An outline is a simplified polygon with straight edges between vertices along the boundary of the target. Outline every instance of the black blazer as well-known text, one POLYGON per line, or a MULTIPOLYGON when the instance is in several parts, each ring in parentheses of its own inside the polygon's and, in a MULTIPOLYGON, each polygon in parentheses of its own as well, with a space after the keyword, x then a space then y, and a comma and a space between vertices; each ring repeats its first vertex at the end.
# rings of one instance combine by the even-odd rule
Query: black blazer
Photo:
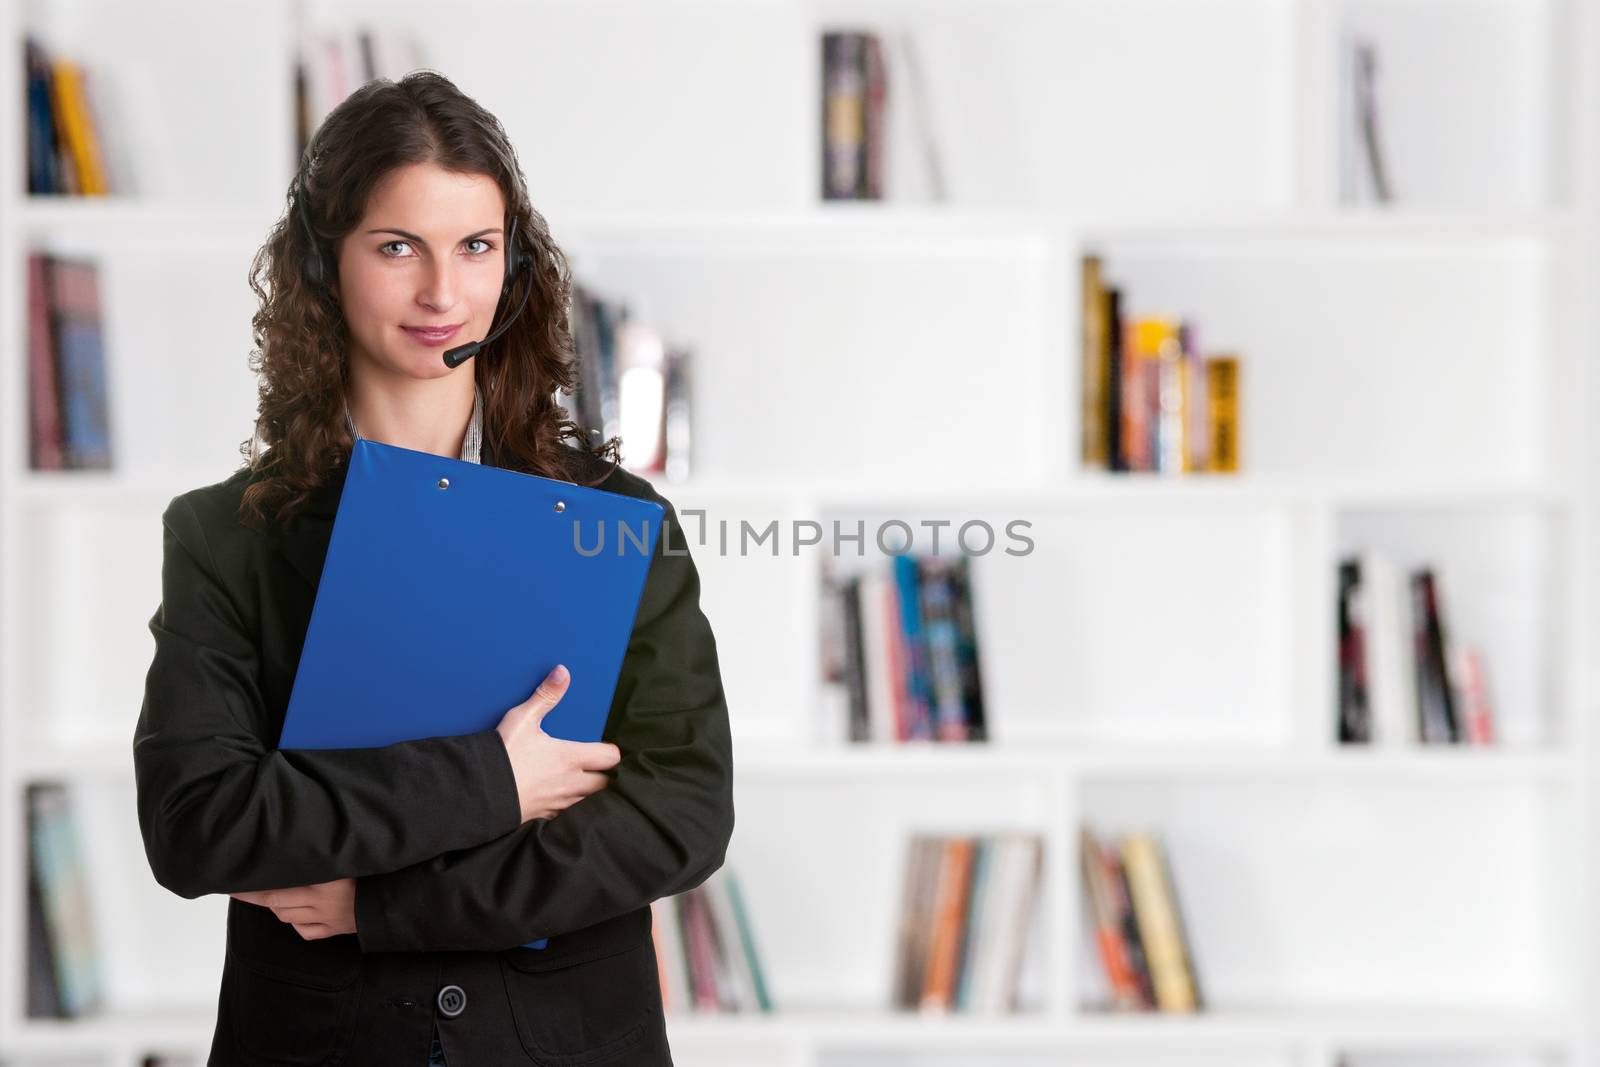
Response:
MULTIPOLYGON (((623 755, 610 785, 551 818, 522 824, 510 761, 495 730, 368 749, 278 751, 279 736, 343 485, 343 466, 299 516, 257 531, 236 516, 249 471, 175 497, 164 512, 163 600, 149 623, 156 646, 133 742, 138 811, 148 861, 158 883, 185 898, 355 878, 357 933, 307 941, 265 907, 230 899, 217 1022, 208 1064, 425 1065, 435 1021, 451 1067, 515 1064, 669 1064, 649 903, 698 885, 722 865, 734 824, 730 733, 713 632, 699 605, 699 580, 673 507, 642 478, 617 469, 599 486, 667 506, 604 734, 623 755), (551 939, 543 951, 517 947, 540 936, 551 939)), ((574 451, 574 481, 592 481, 608 464, 574 451)), ((442 637, 470 640, 471 631, 441 619, 442 637)))

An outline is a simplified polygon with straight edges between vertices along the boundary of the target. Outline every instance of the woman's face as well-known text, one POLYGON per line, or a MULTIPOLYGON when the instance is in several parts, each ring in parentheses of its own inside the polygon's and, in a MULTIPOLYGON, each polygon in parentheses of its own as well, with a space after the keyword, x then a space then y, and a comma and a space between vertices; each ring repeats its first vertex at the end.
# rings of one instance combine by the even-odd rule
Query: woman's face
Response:
POLYGON ((448 348, 481 339, 488 333, 500 295, 504 269, 504 198, 496 182, 486 175, 454 173, 427 163, 406 166, 389 173, 373 191, 361 222, 341 240, 338 257, 338 293, 351 337, 351 358, 382 374, 428 379, 454 373, 441 358, 448 348))

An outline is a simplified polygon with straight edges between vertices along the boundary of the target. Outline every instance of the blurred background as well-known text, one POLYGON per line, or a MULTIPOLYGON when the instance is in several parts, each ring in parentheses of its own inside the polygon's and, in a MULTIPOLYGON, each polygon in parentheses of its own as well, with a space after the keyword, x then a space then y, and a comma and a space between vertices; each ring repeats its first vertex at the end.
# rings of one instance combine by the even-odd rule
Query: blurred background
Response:
POLYGON ((721 659, 735 739, 737 829, 724 869, 699 889, 653 906, 670 1033, 679 1064, 1486 1067, 1596 1063, 1595 812, 1594 398, 1599 12, 1588 0, 467 0, 444 7, 407 0, 28 0, 0 5, 0 158, 0 590, 0 1063, 60 1067, 203 1063, 221 974, 226 898, 178 899, 150 877, 134 813, 130 749, 160 596, 161 512, 174 494, 228 477, 254 417, 248 264, 277 217, 307 131, 365 79, 436 68, 503 120, 554 240, 572 257, 582 390, 565 402, 704 529, 691 543, 721 659))

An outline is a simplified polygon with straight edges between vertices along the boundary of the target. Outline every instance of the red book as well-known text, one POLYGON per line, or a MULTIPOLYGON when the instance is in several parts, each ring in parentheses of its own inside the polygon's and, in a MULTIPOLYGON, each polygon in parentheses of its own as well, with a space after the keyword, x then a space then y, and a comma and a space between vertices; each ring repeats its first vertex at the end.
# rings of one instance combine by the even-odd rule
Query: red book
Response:
POLYGON ((28 255, 28 327, 30 422, 30 467, 36 470, 61 470, 64 466, 60 404, 47 281, 48 267, 46 254, 35 252, 28 255))

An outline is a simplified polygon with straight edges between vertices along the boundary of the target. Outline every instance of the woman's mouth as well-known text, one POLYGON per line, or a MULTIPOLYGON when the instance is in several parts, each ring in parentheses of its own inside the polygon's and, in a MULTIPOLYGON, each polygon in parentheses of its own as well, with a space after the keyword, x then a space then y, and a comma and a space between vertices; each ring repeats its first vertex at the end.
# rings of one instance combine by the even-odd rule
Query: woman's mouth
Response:
POLYGON ((419 343, 432 346, 440 345, 450 340, 459 330, 462 324, 436 327, 401 326, 402 330, 419 343))

